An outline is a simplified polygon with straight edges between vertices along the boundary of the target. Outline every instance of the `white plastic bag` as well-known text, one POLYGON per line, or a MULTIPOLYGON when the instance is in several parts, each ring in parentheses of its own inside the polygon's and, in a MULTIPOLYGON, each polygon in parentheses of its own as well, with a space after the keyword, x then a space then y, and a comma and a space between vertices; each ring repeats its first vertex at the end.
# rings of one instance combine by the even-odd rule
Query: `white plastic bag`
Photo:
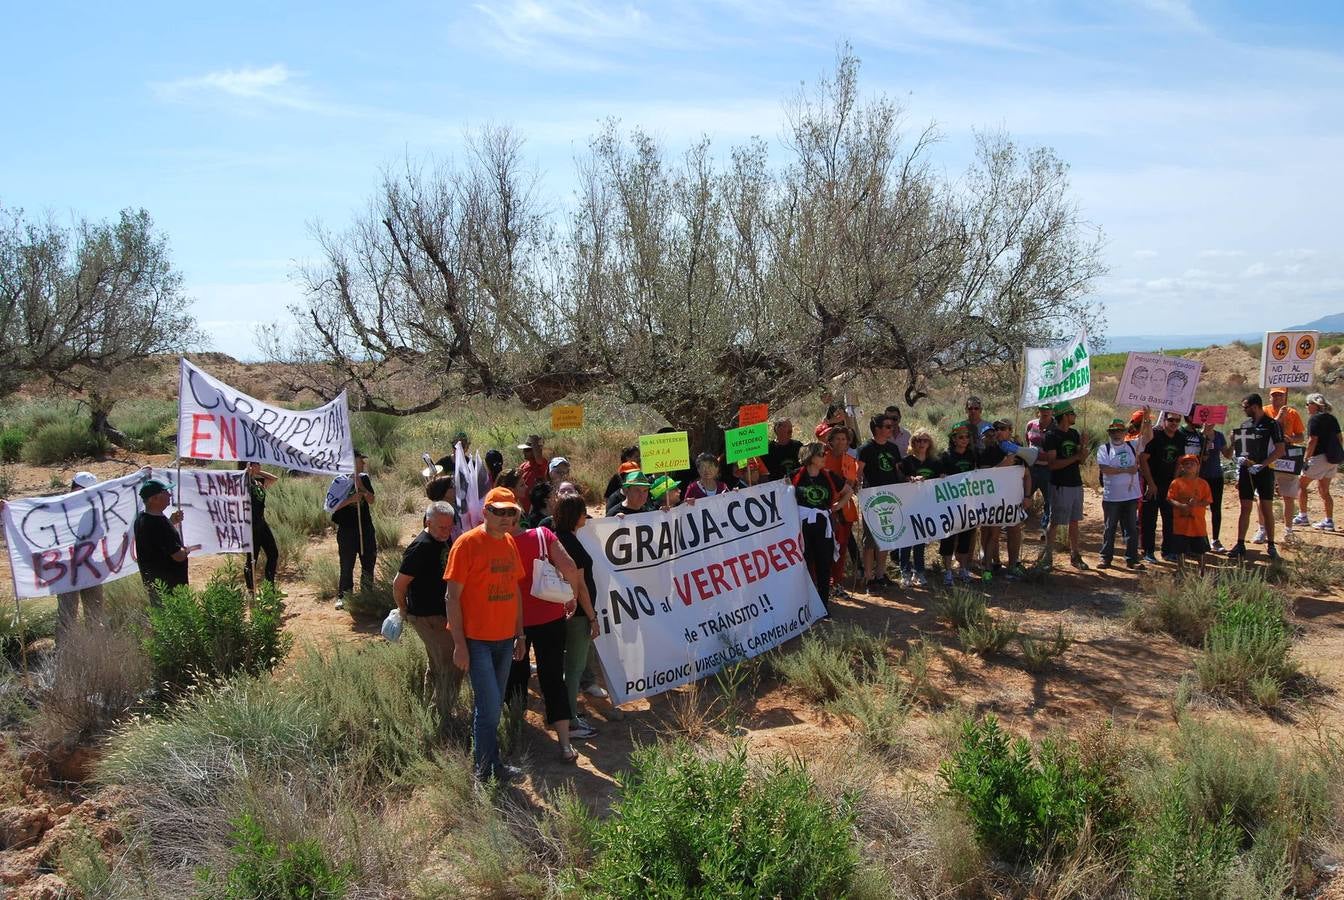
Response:
POLYGON ((389 613, 382 624, 381 631, 384 638, 391 642, 397 642, 402 634, 403 626, 403 620, 399 609, 394 607, 389 613))

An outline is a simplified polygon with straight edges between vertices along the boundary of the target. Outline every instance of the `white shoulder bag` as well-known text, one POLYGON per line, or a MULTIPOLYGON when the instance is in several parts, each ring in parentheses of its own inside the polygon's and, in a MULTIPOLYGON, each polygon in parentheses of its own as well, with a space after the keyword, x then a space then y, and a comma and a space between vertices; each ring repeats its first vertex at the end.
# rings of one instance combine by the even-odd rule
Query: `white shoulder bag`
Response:
POLYGON ((538 599, 555 603, 566 604, 575 598, 574 590, 548 559, 546 533, 539 527, 535 532, 539 543, 539 557, 533 562, 531 594, 538 599))

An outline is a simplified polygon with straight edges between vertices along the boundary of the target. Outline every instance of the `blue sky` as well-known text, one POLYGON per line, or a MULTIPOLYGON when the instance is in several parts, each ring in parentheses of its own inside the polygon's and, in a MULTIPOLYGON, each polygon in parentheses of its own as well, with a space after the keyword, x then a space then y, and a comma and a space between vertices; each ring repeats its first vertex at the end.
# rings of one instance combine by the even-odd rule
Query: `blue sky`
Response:
POLYGON ((257 324, 288 319, 284 307, 298 296, 290 274, 314 252, 311 223, 340 229, 365 205, 386 165, 459 152, 464 129, 492 121, 517 127, 558 211, 569 201, 574 159, 605 116, 644 126, 676 150, 705 132, 722 148, 754 134, 778 141, 785 97, 833 65, 837 44, 848 39, 862 60, 863 89, 900 98, 912 129, 934 122, 943 136, 934 158, 953 178, 965 167, 976 129, 1004 129, 1025 145, 1051 145, 1072 167, 1074 194, 1088 220, 1103 228, 1110 271, 1093 296, 1106 307, 1111 335, 1261 331, 1344 310, 1344 251, 1338 236, 1344 197, 1344 3, 1214 5, 1170 0, 966 3, 894 1, 602 3, 581 0, 502 0, 492 3, 10 4, 0 76, 6 111, 0 150, 0 204, 38 215, 108 217, 124 206, 146 207, 166 233, 214 348, 251 359, 257 324))

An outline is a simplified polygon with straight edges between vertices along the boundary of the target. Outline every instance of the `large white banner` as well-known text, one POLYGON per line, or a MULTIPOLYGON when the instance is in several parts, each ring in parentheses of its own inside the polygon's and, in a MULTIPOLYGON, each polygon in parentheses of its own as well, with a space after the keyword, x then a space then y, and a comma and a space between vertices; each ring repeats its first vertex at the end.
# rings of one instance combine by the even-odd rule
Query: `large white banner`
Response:
POLYGON ((962 474, 916 482, 861 489, 857 495, 865 526, 881 550, 890 550, 927 543, 980 526, 1011 525, 1025 521, 1023 467, 1015 466, 974 470, 962 474))
POLYGON ((1074 399, 1086 395, 1090 390, 1090 353, 1087 341, 1087 333, 1085 328, 1075 339, 1057 347, 1037 348, 1027 347, 1024 351, 1024 379, 1019 404, 1020 408, 1038 407, 1042 404, 1074 399))
POLYGON ((803 633, 826 612, 805 563, 798 510, 791 486, 779 481, 656 512, 591 520, 577 533, 592 558, 600 634, 595 643, 615 703, 650 696, 714 673, 733 662, 753 657, 803 633))
POLYGON ((1176 411, 1183 415, 1189 414, 1195 404, 1195 395, 1203 365, 1197 361, 1158 354, 1130 352, 1118 386, 1116 405, 1134 407, 1148 406, 1159 410, 1176 411))
MULTIPOLYGON (((102 584, 139 572, 133 533, 134 520, 141 507, 137 490, 150 474, 143 470, 64 495, 11 500, 4 509, 4 527, 15 592, 19 598, 41 597, 102 584)), ((192 557, 225 552, 248 552, 251 548, 251 503, 240 472, 194 470, 182 472, 182 483, 174 489, 174 499, 183 511, 182 531, 185 545, 202 544, 192 557)), ((173 482, 175 471, 155 469, 151 477, 173 482)))
POLYGON ((345 392, 329 403, 312 410, 296 411, 276 407, 251 397, 210 376, 183 358, 180 367, 178 457, 199 460, 251 461, 325 475, 354 471, 354 460, 350 418, 345 392))
POLYGON ((1313 331, 1267 333, 1262 348, 1260 387, 1306 388, 1313 384, 1316 352, 1319 334, 1313 331))
POLYGON ((152 478, 176 484, 173 494, 174 503, 167 511, 168 516, 178 509, 182 511, 181 535, 185 545, 200 545, 201 549, 194 552, 193 556, 252 552, 252 531, 251 500, 243 471, 230 471, 195 469, 181 470, 181 481, 177 481, 178 469, 152 469, 152 478))

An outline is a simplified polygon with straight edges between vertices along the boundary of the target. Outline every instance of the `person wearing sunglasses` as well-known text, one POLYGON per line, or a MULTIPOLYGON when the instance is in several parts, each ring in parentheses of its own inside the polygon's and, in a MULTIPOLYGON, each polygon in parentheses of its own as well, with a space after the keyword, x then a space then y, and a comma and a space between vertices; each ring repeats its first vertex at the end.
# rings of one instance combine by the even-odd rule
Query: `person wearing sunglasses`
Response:
POLYGON ((512 659, 521 659, 526 651, 520 583, 526 574, 511 531, 522 511, 511 489, 496 487, 484 495, 484 522, 462 535, 452 545, 444 575, 446 586, 447 627, 453 638, 452 664, 466 673, 473 689, 473 766, 477 779, 507 781, 522 773, 499 760, 497 732, 512 659))
MULTIPOLYGON (((940 461, 935 453, 932 435, 927 429, 920 429, 913 433, 910 440, 909 452, 902 461, 902 469, 909 481, 917 482, 939 477, 942 473, 940 461)), ((920 543, 910 547, 901 548, 898 552, 898 560, 902 575, 902 587, 927 586, 925 559, 926 544, 920 543)))
POLYGON ((1156 546, 1156 527, 1159 516, 1162 523, 1162 542, 1160 548, 1163 560, 1170 562, 1178 561, 1173 546, 1174 530, 1171 505, 1168 496, 1170 485, 1176 475, 1178 461, 1186 452, 1187 436, 1180 431, 1182 417, 1176 412, 1167 412, 1162 415, 1160 428, 1156 429, 1139 454, 1139 463, 1145 486, 1141 517, 1142 544, 1147 551, 1143 561, 1152 564, 1158 562, 1153 553, 1156 546))
MULTIPOLYGON (((869 425, 872 437, 859 448, 857 460, 857 474, 864 487, 875 487, 901 483, 907 480, 901 466, 902 452, 890 439, 898 424, 896 418, 883 414, 871 418, 869 425)), ((862 561, 867 591, 871 593, 895 586, 886 574, 887 552, 879 548, 873 535, 865 524, 862 545, 862 561)))
POLYGON ((1241 407, 1247 416, 1241 427, 1234 432, 1238 466, 1238 493, 1240 504, 1236 544, 1228 554, 1229 559, 1241 561, 1246 557, 1245 539, 1253 506, 1258 506, 1267 540, 1267 556, 1271 561, 1279 558, 1275 543, 1274 513, 1273 504, 1275 485, 1275 473, 1271 465, 1282 457, 1287 449, 1281 426, 1268 414, 1259 393, 1251 393, 1243 399, 1241 407))
POLYGON ((1071 564, 1075 569, 1084 570, 1089 568, 1081 553, 1080 525, 1083 515, 1083 498, 1081 463, 1088 457, 1087 437, 1074 428, 1077 416, 1069 401, 1062 401, 1054 406, 1056 426, 1048 435, 1044 445, 1051 469, 1053 508, 1042 562, 1047 569, 1053 565, 1053 551, 1057 529, 1062 525, 1067 528, 1071 564))

